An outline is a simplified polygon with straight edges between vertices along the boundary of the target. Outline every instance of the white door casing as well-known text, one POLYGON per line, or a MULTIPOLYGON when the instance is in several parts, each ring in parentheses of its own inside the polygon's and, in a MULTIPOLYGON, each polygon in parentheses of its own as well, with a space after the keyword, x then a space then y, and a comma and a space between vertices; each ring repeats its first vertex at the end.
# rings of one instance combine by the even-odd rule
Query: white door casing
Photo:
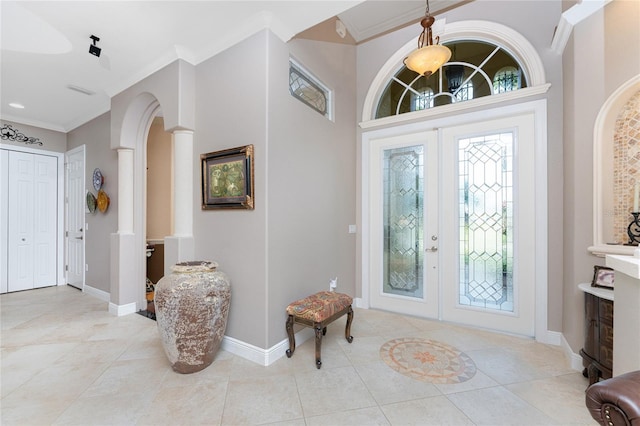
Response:
POLYGON ((86 227, 84 218, 86 201, 85 176, 85 145, 66 152, 65 168, 66 196, 66 222, 65 226, 66 232, 66 283, 82 290, 85 284, 85 243, 86 227))

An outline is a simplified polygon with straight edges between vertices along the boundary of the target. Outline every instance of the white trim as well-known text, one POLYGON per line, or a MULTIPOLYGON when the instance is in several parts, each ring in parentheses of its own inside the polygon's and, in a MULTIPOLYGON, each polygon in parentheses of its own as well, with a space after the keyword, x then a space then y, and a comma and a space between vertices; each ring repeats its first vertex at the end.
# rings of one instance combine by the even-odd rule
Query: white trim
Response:
POLYGON ((368 309, 371 307, 365 302, 366 301, 362 298, 357 297, 353 299, 354 303, 355 308, 368 309))
POLYGON ((578 354, 574 353, 569 344, 565 338, 563 334, 560 333, 560 340, 561 338, 560 344, 570 364, 571 369, 578 371, 582 371, 584 369, 583 365, 583 361, 582 357, 578 354))
POLYGON ((551 46, 552 51, 558 54, 562 54, 567 44, 573 29, 576 25, 602 8, 612 0, 583 0, 582 2, 575 5, 563 12, 554 34, 551 46))
MULTIPOLYGON (((106 302, 110 302, 110 293, 90 286, 85 284, 84 287, 83 292, 98 299, 106 302)), ((114 303, 114 307, 116 306, 114 303)))
MULTIPOLYGON (((239 340, 225 335, 221 344, 221 349, 261 365, 268 366, 285 355, 289 345, 288 338, 281 341, 272 347, 267 349, 263 349, 239 340)), ((313 331, 309 328, 304 328, 295 334, 296 347, 298 347, 307 340, 313 337, 313 331)))
POLYGON ((623 254, 617 246, 607 246, 604 240, 604 226, 603 177, 604 173, 603 162, 597 160, 603 157, 602 148, 603 144, 608 143, 614 140, 615 122, 621 109, 640 88, 640 73, 623 84, 609 96, 601 108, 595 120, 593 135, 593 186, 594 199, 593 204, 593 233, 594 245, 588 249, 593 254, 623 254))
POLYGON ((123 316, 135 313, 137 312, 137 306, 136 302, 123 305, 117 305, 111 302, 109 304, 108 310, 110 314, 118 316, 123 316))
MULTIPOLYGON (((488 41, 504 48, 516 58, 522 67, 527 78, 529 88, 535 88, 546 83, 545 71, 541 60, 537 52, 531 43, 519 33, 508 27, 494 22, 474 20, 456 22, 445 25, 444 33, 441 37, 441 42, 469 39, 488 41)), ((365 98, 363 109, 362 120, 366 122, 374 118, 377 102, 386 86, 387 82, 402 63, 403 59, 415 48, 415 40, 412 39, 391 56, 381 68, 372 82, 365 98)), ((503 102, 505 98, 501 98, 498 102, 503 102)), ((494 98, 494 95, 487 98, 494 98)))

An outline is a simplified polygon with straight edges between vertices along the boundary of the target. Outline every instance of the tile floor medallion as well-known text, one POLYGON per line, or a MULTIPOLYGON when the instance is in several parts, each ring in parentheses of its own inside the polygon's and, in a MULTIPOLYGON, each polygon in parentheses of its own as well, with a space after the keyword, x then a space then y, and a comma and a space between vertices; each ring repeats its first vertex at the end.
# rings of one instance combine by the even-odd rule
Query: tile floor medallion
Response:
POLYGON ((380 355, 384 362, 394 370, 406 376, 419 380, 436 384, 453 384, 465 382, 473 377, 476 372, 476 365, 468 355, 449 345, 438 341, 419 338, 400 338, 386 342, 380 349, 380 355))

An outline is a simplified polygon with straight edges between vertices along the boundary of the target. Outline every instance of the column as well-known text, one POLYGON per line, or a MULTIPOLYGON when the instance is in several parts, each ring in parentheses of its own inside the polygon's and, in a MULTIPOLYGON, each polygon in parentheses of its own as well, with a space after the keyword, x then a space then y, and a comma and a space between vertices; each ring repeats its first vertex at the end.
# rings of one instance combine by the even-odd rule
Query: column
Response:
POLYGON ((173 162, 174 166, 173 203, 174 230, 172 236, 165 238, 165 252, 164 271, 165 275, 171 274, 171 267, 178 262, 194 260, 193 219, 194 192, 193 188, 194 164, 193 141, 193 132, 188 130, 174 130, 173 135, 173 162))

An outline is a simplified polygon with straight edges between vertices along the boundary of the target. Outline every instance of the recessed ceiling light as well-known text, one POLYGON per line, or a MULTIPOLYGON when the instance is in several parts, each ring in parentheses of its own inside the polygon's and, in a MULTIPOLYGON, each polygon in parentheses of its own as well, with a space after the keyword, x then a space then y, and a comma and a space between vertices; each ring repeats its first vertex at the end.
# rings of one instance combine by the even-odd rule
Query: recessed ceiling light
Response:
POLYGON ((12 102, 14 103, 9 103, 9 106, 18 109, 24 109, 25 107, 25 106, 19 103, 12 102))

